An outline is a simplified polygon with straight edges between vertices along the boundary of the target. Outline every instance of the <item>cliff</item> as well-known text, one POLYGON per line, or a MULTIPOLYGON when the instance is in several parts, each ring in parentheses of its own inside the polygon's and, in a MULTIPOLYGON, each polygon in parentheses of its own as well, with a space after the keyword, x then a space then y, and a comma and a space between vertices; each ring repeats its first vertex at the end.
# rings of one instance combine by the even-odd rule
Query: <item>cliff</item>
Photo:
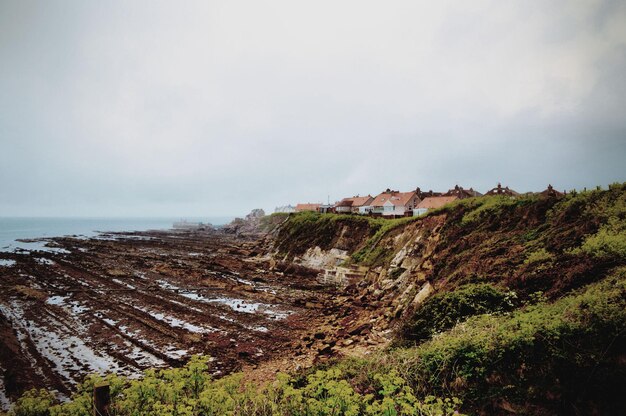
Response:
MULTIPOLYGON (((401 369, 423 394, 454 394, 464 399, 473 411, 502 413, 529 412, 548 415, 563 411, 612 412, 624 409, 622 384, 626 374, 626 319, 622 312, 626 304, 623 290, 626 260, 626 184, 615 184, 604 190, 571 193, 562 197, 520 196, 514 198, 497 196, 463 199, 419 218, 387 220, 345 215, 293 214, 276 230, 272 254, 276 260, 317 268, 321 276, 338 275, 342 268, 361 272, 341 275, 347 296, 368 310, 359 317, 349 316, 335 327, 340 336, 347 326, 366 325, 365 342, 397 348, 381 359, 367 360, 369 366, 401 369), (543 375, 541 380, 527 373, 534 371, 543 375), (496 325, 504 332, 483 326, 496 325)), ((358 348, 339 350, 345 355, 358 355, 358 348)))
POLYGON ((407 296, 426 284, 432 285, 434 291, 449 290, 467 283, 487 282, 516 290, 521 297, 540 291, 553 299, 571 290, 599 279, 609 270, 622 262, 624 252, 623 227, 626 185, 614 185, 609 190, 573 193, 561 198, 545 198, 534 196, 512 198, 496 196, 461 200, 421 217, 391 220, 345 215, 327 215, 311 213, 293 214, 278 228, 273 248, 274 257, 283 261, 293 261, 309 266, 322 257, 335 260, 317 263, 328 266, 338 262, 346 266, 355 265, 367 267, 368 291, 382 290, 382 298, 402 296, 408 307, 415 298, 407 296))

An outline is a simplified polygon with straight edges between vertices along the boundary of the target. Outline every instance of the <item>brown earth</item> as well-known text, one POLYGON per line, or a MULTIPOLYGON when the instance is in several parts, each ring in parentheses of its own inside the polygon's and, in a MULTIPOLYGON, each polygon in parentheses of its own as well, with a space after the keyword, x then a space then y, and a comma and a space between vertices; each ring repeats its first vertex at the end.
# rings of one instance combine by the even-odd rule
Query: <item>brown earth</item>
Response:
POLYGON ((0 253, 1 258, 15 260, 15 265, 0 267, 0 364, 7 397, 14 398, 31 387, 53 388, 66 397, 87 374, 96 371, 109 371, 132 376, 149 367, 181 366, 191 354, 207 354, 214 357, 211 370, 217 377, 240 369, 253 370, 251 378, 263 379, 268 372, 296 370, 341 353, 343 346, 353 349, 370 334, 366 323, 368 306, 350 303, 350 290, 338 292, 333 287, 323 286, 316 279, 317 272, 300 266, 279 264, 264 257, 263 241, 212 232, 185 231, 106 234, 94 239, 56 238, 48 241, 55 251, 33 251, 29 253, 0 253))

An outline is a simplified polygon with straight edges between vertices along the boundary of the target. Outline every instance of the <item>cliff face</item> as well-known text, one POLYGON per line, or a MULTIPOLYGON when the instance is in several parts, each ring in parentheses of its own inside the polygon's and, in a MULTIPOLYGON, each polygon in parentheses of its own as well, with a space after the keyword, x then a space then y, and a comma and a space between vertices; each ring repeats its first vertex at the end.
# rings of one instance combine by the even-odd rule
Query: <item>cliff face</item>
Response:
POLYGON ((397 318, 412 310, 431 293, 451 290, 464 284, 484 282, 514 290, 523 298, 540 291, 550 298, 556 298, 573 289, 602 278, 608 270, 623 262, 620 252, 624 231, 619 228, 626 211, 626 185, 614 185, 609 190, 572 194, 559 198, 543 198, 535 196, 511 198, 495 196, 462 200, 422 217, 388 220, 341 215, 292 214, 277 230, 273 248, 274 258, 281 260, 291 260, 309 267, 328 269, 338 265, 367 267, 365 276, 347 283, 357 285, 364 299, 380 304, 382 314, 397 318))
POLYGON ((344 276, 344 287, 337 297, 346 310, 340 321, 330 322, 325 331, 335 331, 337 343, 331 350, 339 354, 363 356, 377 347, 388 345, 399 347, 357 363, 341 364, 357 375, 363 367, 398 371, 419 394, 452 394, 463 399, 470 414, 622 414, 626 411, 624 379, 626 375, 626 291, 626 183, 603 190, 571 194, 561 197, 518 196, 514 198, 495 196, 461 200, 416 219, 384 220, 353 216, 302 214, 291 215, 275 231, 272 249, 274 261, 317 268, 322 276, 344 276))

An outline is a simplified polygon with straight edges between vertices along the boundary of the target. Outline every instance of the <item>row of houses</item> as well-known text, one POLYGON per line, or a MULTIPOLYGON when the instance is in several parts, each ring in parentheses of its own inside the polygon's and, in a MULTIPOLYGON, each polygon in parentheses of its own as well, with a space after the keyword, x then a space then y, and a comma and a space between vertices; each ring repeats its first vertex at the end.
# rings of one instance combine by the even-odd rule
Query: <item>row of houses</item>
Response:
MULTIPOLYGON (((388 189, 375 196, 356 196, 345 198, 333 204, 309 203, 300 203, 295 206, 288 205, 276 208, 275 212, 289 213, 296 212, 313 211, 323 213, 333 213, 370 215, 391 218, 422 215, 430 210, 439 208, 456 200, 474 197, 483 196, 480 192, 476 191, 472 188, 466 189, 458 185, 444 193, 430 191, 424 192, 418 187, 414 191, 404 192, 388 189)), ((520 195, 519 193, 498 183, 498 185, 485 193, 485 195, 497 195, 513 197, 520 195)), ((555 190, 552 186, 548 184, 548 188, 539 194, 548 197, 557 197, 565 194, 555 190)))

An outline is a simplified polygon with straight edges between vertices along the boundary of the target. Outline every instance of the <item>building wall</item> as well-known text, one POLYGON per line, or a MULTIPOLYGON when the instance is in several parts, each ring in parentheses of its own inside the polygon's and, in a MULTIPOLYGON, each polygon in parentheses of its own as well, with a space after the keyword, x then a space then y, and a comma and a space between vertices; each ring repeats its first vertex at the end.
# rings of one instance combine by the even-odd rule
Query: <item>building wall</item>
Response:
POLYGON ((384 206, 383 215, 386 216, 402 216, 405 214, 406 208, 403 206, 396 206, 391 204, 387 204, 384 206))

